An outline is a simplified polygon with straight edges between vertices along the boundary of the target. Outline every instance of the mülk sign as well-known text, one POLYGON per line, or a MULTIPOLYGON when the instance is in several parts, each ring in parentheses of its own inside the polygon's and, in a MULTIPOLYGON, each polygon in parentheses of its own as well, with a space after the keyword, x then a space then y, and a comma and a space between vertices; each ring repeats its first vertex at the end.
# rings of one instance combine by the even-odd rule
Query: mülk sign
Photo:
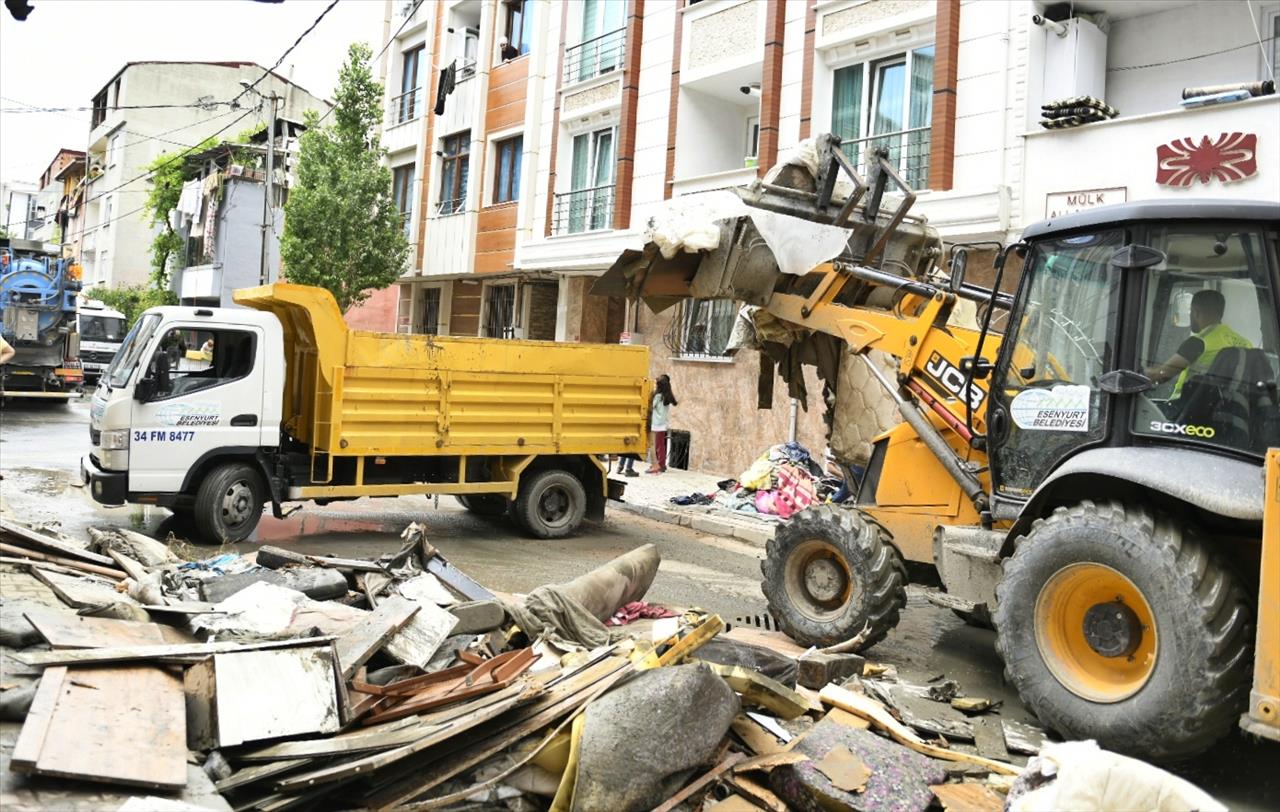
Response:
POLYGON ((1083 210, 1100 206, 1122 203, 1127 201, 1127 187, 1106 188, 1050 193, 1046 195, 1046 219, 1052 219, 1083 210))

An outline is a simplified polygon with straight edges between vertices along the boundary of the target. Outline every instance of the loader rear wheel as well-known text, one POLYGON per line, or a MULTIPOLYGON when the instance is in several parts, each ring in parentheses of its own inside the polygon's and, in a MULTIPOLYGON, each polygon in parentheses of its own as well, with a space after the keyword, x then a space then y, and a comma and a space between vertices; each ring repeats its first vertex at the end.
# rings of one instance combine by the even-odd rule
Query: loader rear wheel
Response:
POLYGON ((768 542, 766 557, 762 563, 762 589, 780 629, 802 645, 826 646, 850 640, 867 626, 871 628, 859 651, 878 643, 897 624, 901 608, 906 604, 906 569, 887 532, 878 523, 857 510, 824 506, 805 510, 778 528, 774 538, 768 542))
POLYGON ((494 517, 501 517, 508 514, 511 504, 510 500, 498 494, 469 494, 467 495, 458 495, 457 500, 466 510, 479 516, 494 517))
POLYGON ((996 642, 1009 680, 1044 724, 1073 739, 1096 739, 1104 747, 1148 759, 1175 760, 1199 753, 1231 730, 1246 704, 1252 631, 1245 595, 1233 575, 1195 531, 1165 514, 1132 504, 1083 502, 1036 521, 1004 568, 1004 575, 997 587, 996 642))
POLYGON ((249 537, 259 522, 265 501, 265 488, 258 472, 246 463, 228 463, 213 469, 204 479, 197 492, 194 510, 195 533, 200 542, 212 545, 243 541, 249 537))
POLYGON ((587 499, 585 488, 577 477, 563 470, 553 469, 532 474, 521 482, 520 492, 515 504, 514 514, 520 525, 535 537, 546 539, 566 537, 576 531, 585 516, 587 499))

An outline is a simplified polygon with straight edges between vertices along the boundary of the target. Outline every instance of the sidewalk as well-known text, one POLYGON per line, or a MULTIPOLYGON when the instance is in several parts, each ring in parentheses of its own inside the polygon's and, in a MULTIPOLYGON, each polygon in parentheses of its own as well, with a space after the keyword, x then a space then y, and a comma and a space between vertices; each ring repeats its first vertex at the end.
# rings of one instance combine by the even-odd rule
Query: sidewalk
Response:
POLYGON ((627 483, 623 502, 610 501, 609 506, 640 515, 653 520, 689 527, 697 532, 735 538, 763 547, 773 536, 779 519, 729 510, 718 505, 702 506, 679 506, 671 503, 670 498, 695 493, 714 494, 718 490, 716 483, 730 477, 669 468, 665 474, 649 476, 645 463, 639 463, 636 469, 642 473, 636 477, 621 477, 611 472, 611 478, 627 483))

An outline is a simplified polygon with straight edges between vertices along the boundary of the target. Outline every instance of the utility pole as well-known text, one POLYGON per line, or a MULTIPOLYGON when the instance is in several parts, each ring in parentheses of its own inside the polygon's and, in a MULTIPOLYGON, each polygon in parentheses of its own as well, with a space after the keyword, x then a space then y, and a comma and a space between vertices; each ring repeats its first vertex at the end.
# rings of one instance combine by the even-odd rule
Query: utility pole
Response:
POLYGON ((260 284, 265 285, 273 281, 269 276, 268 268, 269 260, 269 247, 274 235, 273 231, 274 217, 274 146, 276 126, 276 103, 279 98, 273 91, 270 95, 262 97, 263 101, 270 104, 270 112, 268 128, 265 187, 264 185, 263 228, 260 269, 260 284))

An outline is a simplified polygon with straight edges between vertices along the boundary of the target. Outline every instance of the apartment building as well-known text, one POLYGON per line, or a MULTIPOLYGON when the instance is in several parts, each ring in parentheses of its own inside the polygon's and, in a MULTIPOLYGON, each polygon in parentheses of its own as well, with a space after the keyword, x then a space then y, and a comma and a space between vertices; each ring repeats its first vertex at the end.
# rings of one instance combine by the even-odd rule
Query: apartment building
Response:
MULTIPOLYGON (((1080 0, 1072 4, 1003 0, 585 0, 566 4, 529 0, 448 0, 435 4, 398 3, 389 9, 390 27, 405 25, 386 63, 388 121, 384 134, 415 258, 398 285, 348 317, 354 324, 401 331, 582 341, 633 341, 652 347, 654 373, 669 373, 680 401, 672 426, 690 433, 690 467, 732 474, 790 431, 790 407, 783 387, 775 387, 773 409, 758 411, 756 354, 733 357, 725 349, 738 307, 733 302, 689 301, 660 313, 588 295, 591 283, 624 249, 642 246, 648 217, 672 198, 752 182, 802 139, 827 131, 840 135, 849 158, 864 165, 872 147, 883 146, 920 195, 915 206, 950 244, 1009 242, 1024 226, 1061 210, 1173 194, 1277 198, 1278 96, 1192 109, 1180 105, 1183 87, 1257 81, 1274 71, 1275 40, 1254 30, 1273 31, 1278 3, 1080 0), (1186 189, 1156 182, 1157 145, 1239 131, 1256 134, 1258 171, 1235 182, 1186 189), (1041 104, 1089 94, 1119 109, 1114 118, 1065 130, 1041 126, 1041 104)), ((817 453, 826 443, 820 383, 811 375, 796 427, 798 439, 817 453)), ((981 252, 969 273, 982 277, 981 252)))
MULTIPOLYGON (((229 138, 266 123, 269 111, 260 108, 259 96, 245 92, 242 83, 254 83, 267 71, 253 62, 130 62, 109 79, 93 98, 82 234, 67 236, 77 238, 86 287, 142 284, 150 275, 150 245, 155 230, 141 209, 149 189, 147 167, 161 154, 189 148, 218 133, 229 138), (239 97, 235 109, 226 103, 239 97)), ((257 94, 278 96, 277 117, 300 122, 307 110, 324 111, 328 103, 285 78, 271 72, 256 85, 257 94)))

